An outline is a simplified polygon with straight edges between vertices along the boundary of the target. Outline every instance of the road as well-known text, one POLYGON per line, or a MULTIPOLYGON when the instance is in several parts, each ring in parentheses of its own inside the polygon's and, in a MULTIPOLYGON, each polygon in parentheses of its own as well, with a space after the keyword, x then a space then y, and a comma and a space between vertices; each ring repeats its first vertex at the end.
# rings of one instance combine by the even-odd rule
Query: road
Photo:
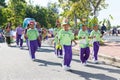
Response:
POLYGON ((0 44, 0 80, 120 80, 120 68, 115 67, 103 64, 102 62, 99 64, 93 64, 92 61, 89 61, 88 65, 86 66, 81 65, 80 61, 79 60, 79 56, 74 55, 73 58, 71 65, 71 71, 64 71, 61 66, 62 59, 61 58, 57 58, 54 54, 54 48, 51 47, 45 43, 42 46, 39 52, 38 50, 36 54, 37 60, 34 62, 32 61, 28 52, 27 48, 25 46, 23 50, 20 49, 15 47, 14 43, 12 46, 13 47, 7 47, 5 43, 2 44, 0 44))

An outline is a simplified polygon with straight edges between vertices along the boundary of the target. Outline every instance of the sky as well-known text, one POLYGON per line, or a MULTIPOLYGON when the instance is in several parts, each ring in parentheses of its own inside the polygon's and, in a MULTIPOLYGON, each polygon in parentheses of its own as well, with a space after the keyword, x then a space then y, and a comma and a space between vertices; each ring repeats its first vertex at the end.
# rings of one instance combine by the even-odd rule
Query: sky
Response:
MULTIPOLYGON (((101 10, 99 13, 99 17, 98 15, 99 20, 102 20, 106 18, 107 19, 109 19, 109 15, 112 15, 114 19, 112 20, 110 20, 113 27, 113 24, 115 26, 120 25, 120 0, 106 0, 106 3, 110 5, 106 8, 108 9, 101 10)), ((49 1, 50 2, 58 2, 58 0, 32 0, 35 2, 32 2, 35 6, 36 4, 42 6, 46 7, 49 1)), ((28 1, 30 0, 25 0, 28 1)))

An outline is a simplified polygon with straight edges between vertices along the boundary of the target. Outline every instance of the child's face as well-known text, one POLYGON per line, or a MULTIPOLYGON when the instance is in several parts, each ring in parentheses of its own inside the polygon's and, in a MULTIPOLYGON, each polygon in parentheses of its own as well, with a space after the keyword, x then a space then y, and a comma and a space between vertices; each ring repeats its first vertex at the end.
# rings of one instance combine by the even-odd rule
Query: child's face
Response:
POLYGON ((34 24, 30 24, 30 28, 34 29, 34 24))
POLYGON ((62 24, 57 24, 58 29, 61 25, 62 24))
POLYGON ((66 24, 64 25, 63 26, 63 27, 65 31, 69 30, 69 26, 70 25, 66 24))
POLYGON ((98 26, 94 26, 94 30, 98 30, 98 26))
POLYGON ((82 30, 85 30, 83 31, 87 30, 87 27, 86 26, 82 26, 82 30))

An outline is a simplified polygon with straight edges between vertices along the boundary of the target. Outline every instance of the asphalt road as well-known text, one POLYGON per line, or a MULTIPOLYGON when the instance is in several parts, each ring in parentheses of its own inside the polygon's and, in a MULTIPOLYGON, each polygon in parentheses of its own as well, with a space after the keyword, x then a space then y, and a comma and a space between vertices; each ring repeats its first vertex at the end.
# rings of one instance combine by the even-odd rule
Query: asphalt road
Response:
POLYGON ((79 56, 75 56, 74 54, 73 59, 71 65, 71 71, 64 71, 62 67, 61 66, 62 58, 57 58, 54 54, 54 48, 51 47, 45 43, 44 43, 39 51, 37 51, 36 56, 37 59, 34 63, 31 59, 28 51, 26 47, 22 50, 18 48, 15 47, 15 44, 12 45, 12 47, 7 47, 7 45, 5 43, 1 44, 0 42, 0 80, 120 80, 120 68, 115 67, 103 64, 102 62, 99 64, 93 64, 90 60, 87 66, 84 66, 80 63, 79 56))

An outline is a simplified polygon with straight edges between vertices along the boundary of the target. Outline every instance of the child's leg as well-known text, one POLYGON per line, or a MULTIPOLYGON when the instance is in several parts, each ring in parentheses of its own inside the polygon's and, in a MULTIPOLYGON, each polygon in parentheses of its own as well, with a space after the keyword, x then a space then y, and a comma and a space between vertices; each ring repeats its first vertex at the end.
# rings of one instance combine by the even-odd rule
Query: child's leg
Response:
POLYGON ((19 45, 19 41, 21 37, 19 36, 21 35, 17 35, 16 41, 17 45, 19 45))
POLYGON ((94 60, 98 60, 98 56, 99 46, 99 42, 94 42, 93 46, 94 45, 93 47, 94 53, 94 60))
POLYGON ((88 46, 85 51, 85 56, 84 57, 86 62, 88 59, 90 54, 90 50, 88 46))
POLYGON ((34 48, 33 41, 29 41, 29 52, 32 59, 35 59, 34 50, 34 48))
POLYGON ((68 66, 69 68, 70 66, 70 65, 72 58, 72 47, 70 46, 64 46, 64 65, 68 66))
POLYGON ((59 52, 62 57, 63 54, 62 49, 60 49, 59 52))
POLYGON ((20 47, 22 47, 23 43, 23 39, 20 39, 20 47))
POLYGON ((80 48, 80 59, 83 64, 85 61, 84 54, 85 56, 85 48, 80 48))
POLYGON ((57 54, 56 43, 54 43, 54 44, 55 56, 57 54))
POLYGON ((36 52, 38 47, 38 43, 37 40, 34 40, 33 42, 34 50, 34 54, 35 56, 35 52, 36 52))

